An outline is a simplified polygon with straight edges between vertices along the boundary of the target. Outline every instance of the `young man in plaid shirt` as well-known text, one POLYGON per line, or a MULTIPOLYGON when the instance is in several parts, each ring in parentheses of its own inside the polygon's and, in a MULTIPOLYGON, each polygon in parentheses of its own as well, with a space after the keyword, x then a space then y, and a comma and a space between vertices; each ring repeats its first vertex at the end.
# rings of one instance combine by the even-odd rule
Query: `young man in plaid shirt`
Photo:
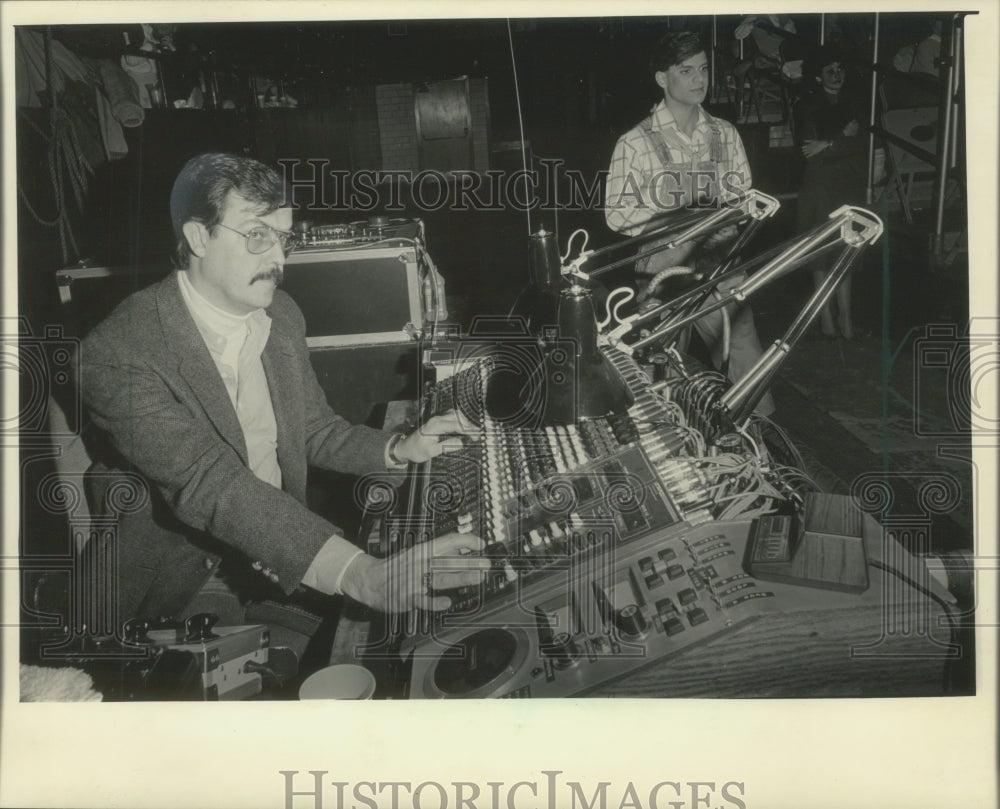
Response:
MULTIPOLYGON (((733 200, 751 187, 751 172, 740 136, 732 124, 708 114, 702 107, 710 82, 707 53, 698 35, 691 32, 670 32, 657 44, 650 61, 655 80, 663 92, 663 99, 654 106, 650 115, 618 139, 611 162, 605 196, 605 216, 609 228, 633 237, 663 224, 663 220, 651 221, 665 212, 717 205, 733 200)), ((738 379, 760 358, 762 351, 749 304, 726 306, 730 319, 728 374, 732 380, 738 379)), ((646 281, 665 268, 681 265, 735 238, 735 225, 702 239, 661 251, 636 262, 637 276, 646 281)), ((722 311, 714 311, 693 324, 711 352, 713 364, 720 369, 726 352, 722 311)), ((768 416, 775 408, 769 392, 758 403, 757 412, 768 416)), ((737 278, 719 292, 741 281, 737 278)))

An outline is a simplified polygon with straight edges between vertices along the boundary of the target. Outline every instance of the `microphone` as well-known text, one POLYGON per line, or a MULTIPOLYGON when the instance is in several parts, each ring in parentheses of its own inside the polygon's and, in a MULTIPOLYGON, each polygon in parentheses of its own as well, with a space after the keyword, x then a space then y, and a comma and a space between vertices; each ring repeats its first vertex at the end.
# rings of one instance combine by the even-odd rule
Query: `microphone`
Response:
POLYGON ((559 286, 561 266, 556 234, 546 230, 543 224, 530 238, 530 267, 532 284, 543 289, 559 286))
POLYGON ((757 272, 708 305, 686 315, 692 297, 706 290, 710 291, 721 281, 738 275, 760 261, 754 260, 731 270, 650 311, 623 319, 606 334, 609 343, 625 353, 633 354, 655 343, 661 342, 678 330, 708 313, 735 301, 741 302, 762 287, 842 245, 842 251, 824 282, 808 300, 783 337, 775 341, 748 372, 725 392, 718 403, 720 414, 738 424, 745 421, 766 390, 772 378, 792 348, 819 314, 844 276, 865 249, 879 239, 883 231, 883 224, 877 216, 863 208, 845 205, 830 214, 827 221, 792 241, 757 272), (660 317, 671 310, 681 310, 681 314, 665 320, 646 336, 632 343, 625 343, 623 338, 642 324, 660 317))
MULTIPOLYGON (((590 272, 582 272, 581 266, 622 247, 618 244, 592 251, 582 250, 575 260, 561 267, 560 274, 571 279, 571 286, 560 291, 556 316, 560 341, 570 341, 573 347, 573 363, 567 368, 565 350, 560 344, 550 345, 544 356, 541 370, 546 383, 546 397, 542 412, 542 426, 564 425, 626 412, 634 403, 634 396, 619 372, 598 347, 598 330, 592 292, 579 284, 580 280, 591 280, 622 265, 698 238, 729 224, 734 224, 750 217, 755 223, 738 243, 743 245, 762 220, 772 215, 781 205, 776 199, 751 188, 735 205, 708 211, 702 210, 669 213, 650 221, 657 225, 660 218, 667 224, 650 230, 624 244, 630 246, 646 244, 669 233, 673 236, 668 242, 659 242, 627 258, 610 262, 590 272)), ((533 243, 533 279, 536 283, 551 281, 555 261, 554 242, 546 240, 547 233, 540 232, 538 241, 533 243)), ((731 250, 728 261, 736 254, 731 250)))
POLYGON ((546 327, 553 325, 556 320, 561 282, 561 265, 556 234, 541 225, 538 231, 530 235, 529 262, 530 280, 528 285, 520 292, 508 316, 519 314, 526 317, 533 333, 538 334, 546 327))
POLYGON ((618 371, 598 347, 598 329, 590 290, 576 284, 560 293, 557 316, 560 344, 572 343, 573 361, 569 363, 563 355, 566 349, 557 345, 546 352, 543 362, 543 371, 546 382, 546 397, 542 417, 543 426, 566 425, 577 422, 626 412, 634 403, 634 396, 618 371))
MULTIPOLYGON (((592 292, 579 284, 637 259, 679 245, 750 217, 754 222, 727 257, 728 263, 735 259, 736 250, 745 243, 764 219, 772 215, 781 206, 775 198, 751 189, 734 205, 712 210, 685 211, 681 216, 674 212, 661 216, 667 223, 627 242, 592 251, 582 250, 575 260, 561 266, 560 274, 570 279, 571 285, 559 293, 556 317, 560 341, 548 347, 540 370, 546 382, 546 398, 542 413, 542 426, 564 425, 626 412, 634 403, 634 396, 618 371, 598 347, 599 329, 596 322, 592 292), (581 271, 581 266, 622 247, 640 245, 662 238, 670 233, 673 237, 625 259, 615 260, 590 272, 581 271), (573 362, 568 369, 562 341, 570 341, 573 346, 573 362)), ((554 242, 543 229, 532 244, 532 273, 535 284, 551 283, 556 255, 554 242)))

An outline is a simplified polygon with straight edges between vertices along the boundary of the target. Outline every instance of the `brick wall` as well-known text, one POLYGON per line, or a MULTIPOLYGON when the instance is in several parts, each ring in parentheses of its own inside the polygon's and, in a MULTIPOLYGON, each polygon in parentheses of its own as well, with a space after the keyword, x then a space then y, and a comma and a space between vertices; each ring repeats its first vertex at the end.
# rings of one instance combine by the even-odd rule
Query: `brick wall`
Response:
POLYGON ((376 86, 376 101, 382 164, 382 170, 408 170, 417 171, 419 166, 413 88, 411 84, 390 84, 376 86))
POLYGON ((474 163, 474 170, 484 172, 489 169, 489 115, 487 78, 472 78, 469 82, 469 90, 472 124, 474 163))
MULTIPOLYGON (((414 90, 411 84, 378 85, 375 90, 382 164, 382 170, 409 170, 416 172, 420 169, 414 102, 414 90)), ((489 168, 489 122, 487 78, 471 78, 469 82, 470 111, 472 122, 473 170, 484 172, 489 168)))
POLYGON ((380 129, 374 89, 371 85, 349 89, 350 107, 351 158, 351 168, 355 171, 364 169, 377 170, 382 164, 380 140, 380 129))

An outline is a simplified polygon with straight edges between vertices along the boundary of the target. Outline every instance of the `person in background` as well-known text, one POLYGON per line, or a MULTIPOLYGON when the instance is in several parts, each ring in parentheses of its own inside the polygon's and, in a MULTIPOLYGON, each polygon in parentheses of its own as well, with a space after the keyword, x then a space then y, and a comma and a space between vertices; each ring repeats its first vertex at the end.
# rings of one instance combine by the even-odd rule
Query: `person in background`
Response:
POLYGON ((749 15, 743 19, 734 32, 735 39, 740 42, 750 37, 757 53, 745 54, 746 59, 734 71, 734 75, 738 78, 751 66, 761 70, 781 71, 787 78, 795 80, 801 78, 801 58, 789 58, 789 54, 783 51, 787 42, 793 39, 797 32, 794 21, 787 15, 749 15))
POLYGON ((938 62, 940 55, 942 42, 941 37, 943 24, 941 20, 933 20, 930 24, 930 34, 918 43, 904 46, 896 54, 893 60, 893 67, 900 72, 909 73, 918 73, 940 77, 940 68, 938 62))
MULTIPOLYGON (((735 126, 706 112, 702 107, 710 82, 706 48, 697 33, 679 31, 666 34, 655 47, 649 65, 662 95, 649 116, 619 138, 613 152, 605 190, 605 219, 610 229, 633 237, 663 224, 662 218, 650 221, 666 212, 726 204, 751 188, 752 178, 744 147, 735 126)), ((746 303, 726 306, 732 331, 727 345, 724 339, 723 314, 717 309, 692 324, 709 349, 715 368, 721 368, 728 349, 728 376, 735 381, 745 374, 761 356, 762 351, 750 306, 746 303)), ((724 249, 738 234, 733 225, 703 239, 660 251, 636 262, 636 276, 647 281, 662 270, 697 260, 699 254, 710 262, 713 250, 724 249)), ((768 416, 775 408, 769 392, 757 404, 757 412, 768 416)), ((722 292, 742 281, 737 277, 722 292)))
MULTIPOLYGON (((811 89, 798 103, 796 132, 800 150, 806 162, 798 197, 797 224, 799 232, 809 230, 827 219, 830 213, 845 204, 864 205, 867 168, 867 143, 862 125, 867 121, 865 105, 861 95, 846 82, 847 75, 839 50, 827 46, 816 50, 806 61, 805 74, 811 89)), ((837 288, 833 302, 822 309, 820 323, 822 335, 833 340, 839 334, 846 339, 854 339, 855 333, 851 311, 851 280, 848 274, 837 288)), ((830 268, 828 258, 816 260, 812 268, 814 284, 817 288, 826 278, 830 268)))
POLYGON ((349 424, 330 409, 308 358, 303 315, 289 296, 278 288, 292 237, 291 200, 281 174, 253 159, 214 152, 191 158, 178 175, 169 200, 179 267, 160 283, 132 295, 88 335, 81 346, 80 385, 86 409, 100 433, 86 487, 92 513, 111 514, 122 474, 137 474, 148 484, 149 498, 117 518, 117 580, 111 583, 121 619, 185 618, 204 611, 218 614, 221 626, 268 622, 273 645, 287 646, 300 654, 319 625, 295 601, 306 590, 345 596, 381 612, 402 612, 414 608, 443 609, 450 601, 441 591, 479 581, 489 561, 476 556, 483 543, 472 534, 450 534, 381 560, 363 553, 305 504, 307 466, 361 475, 401 469, 462 445, 455 413, 429 419, 421 429, 404 436, 349 424), (452 567, 446 570, 434 559, 447 556, 452 567))

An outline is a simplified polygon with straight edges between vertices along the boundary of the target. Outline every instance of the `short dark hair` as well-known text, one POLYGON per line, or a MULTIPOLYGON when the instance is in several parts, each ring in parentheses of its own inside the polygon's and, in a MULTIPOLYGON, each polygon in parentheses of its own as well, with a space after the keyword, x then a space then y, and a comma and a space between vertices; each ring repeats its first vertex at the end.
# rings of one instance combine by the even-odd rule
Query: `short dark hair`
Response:
POLYGON ((203 224, 212 233, 221 220, 228 194, 231 190, 253 203, 259 203, 261 215, 267 214, 292 204, 284 178, 275 170, 252 158, 224 153, 206 153, 190 159, 177 176, 170 195, 170 212, 176 243, 175 261, 179 268, 188 268, 192 252, 183 231, 184 224, 192 220, 203 224))
POLYGON ((653 72, 666 71, 669 67, 678 65, 701 52, 705 52, 706 48, 699 34, 691 31, 670 31, 661 38, 654 47, 650 56, 650 67, 653 72))
POLYGON ((845 56, 843 51, 837 46, 828 44, 809 50, 803 63, 803 76, 807 81, 820 78, 824 68, 833 63, 844 63, 845 56))

